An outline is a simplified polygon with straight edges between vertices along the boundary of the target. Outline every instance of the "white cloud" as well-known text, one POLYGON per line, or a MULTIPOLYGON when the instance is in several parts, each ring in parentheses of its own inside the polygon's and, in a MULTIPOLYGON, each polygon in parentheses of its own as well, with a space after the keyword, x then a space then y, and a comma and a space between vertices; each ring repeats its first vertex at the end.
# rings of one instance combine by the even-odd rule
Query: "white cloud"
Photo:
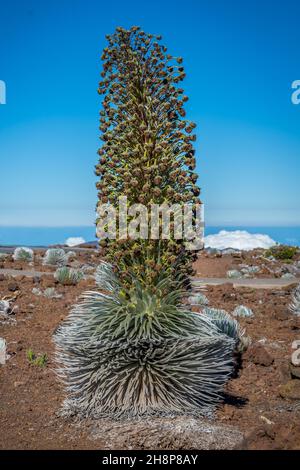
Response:
POLYGON ((66 245, 70 247, 76 246, 81 244, 85 243, 85 239, 81 237, 69 237, 65 242, 66 245))
POLYGON ((208 247, 222 250, 228 248, 232 248, 240 250, 251 250, 257 248, 264 248, 266 249, 274 245, 277 243, 267 235, 261 234, 251 234, 246 231, 230 231, 222 230, 217 234, 213 235, 209 235, 204 238, 205 247, 208 247))

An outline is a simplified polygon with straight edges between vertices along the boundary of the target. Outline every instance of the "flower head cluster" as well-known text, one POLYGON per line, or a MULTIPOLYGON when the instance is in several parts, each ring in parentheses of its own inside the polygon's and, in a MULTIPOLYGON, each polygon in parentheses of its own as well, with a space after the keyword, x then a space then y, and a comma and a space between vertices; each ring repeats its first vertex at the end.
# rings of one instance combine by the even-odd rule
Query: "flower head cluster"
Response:
MULTIPOLYGON (((103 69, 98 91, 103 96, 102 107, 100 114, 100 125, 102 145, 98 152, 100 161, 96 166, 96 173, 100 178, 96 185, 98 190, 99 203, 109 203, 117 207, 119 196, 127 196, 129 204, 141 203, 145 205, 169 203, 198 205, 200 202, 198 198, 200 190, 196 184, 197 176, 194 172, 196 162, 193 144, 196 139, 194 132, 195 124, 185 118, 184 104, 188 99, 180 85, 185 76, 182 57, 172 57, 160 42, 161 37, 146 33, 135 26, 128 30, 118 27, 114 34, 107 36, 108 44, 102 53, 103 69)), ((101 240, 101 245, 106 253, 106 259, 111 262, 117 259, 120 272, 124 271, 129 260, 135 259, 134 266, 137 275, 146 269, 148 279, 156 279, 156 273, 160 268, 174 266, 180 257, 180 266, 187 274, 191 274, 190 263, 195 255, 191 253, 184 253, 183 240, 173 239, 169 242, 160 243, 152 240, 139 242, 125 241, 117 240, 101 240)))

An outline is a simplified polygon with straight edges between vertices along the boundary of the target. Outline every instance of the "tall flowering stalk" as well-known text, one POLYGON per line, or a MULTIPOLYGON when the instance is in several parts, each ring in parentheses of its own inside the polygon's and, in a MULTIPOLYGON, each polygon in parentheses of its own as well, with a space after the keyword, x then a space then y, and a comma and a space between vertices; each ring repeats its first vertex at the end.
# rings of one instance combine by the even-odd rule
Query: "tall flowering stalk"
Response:
MULTIPOLYGON (((194 133, 195 124, 185 118, 184 104, 188 99, 180 85, 185 76, 182 58, 169 55, 166 47, 160 44, 161 37, 146 33, 138 27, 132 27, 129 31, 119 27, 114 34, 107 36, 108 44, 102 55, 103 67, 98 92, 104 96, 100 113, 100 125, 102 146, 98 151, 100 158, 95 170, 100 179, 97 183, 99 204, 108 203, 117 208, 119 196, 127 196, 128 205, 140 203, 150 209, 151 204, 190 204, 195 211, 200 202, 198 198, 200 190, 196 184, 197 176, 195 172, 195 150, 193 146, 196 137, 194 133)), ((186 276, 192 274, 191 262, 195 259, 195 252, 185 250, 185 239, 176 240, 171 229, 171 240, 117 240, 100 239, 100 243, 104 250, 106 260, 115 264, 121 277, 125 277, 129 270, 148 283, 156 284, 160 270, 180 273, 186 276)))

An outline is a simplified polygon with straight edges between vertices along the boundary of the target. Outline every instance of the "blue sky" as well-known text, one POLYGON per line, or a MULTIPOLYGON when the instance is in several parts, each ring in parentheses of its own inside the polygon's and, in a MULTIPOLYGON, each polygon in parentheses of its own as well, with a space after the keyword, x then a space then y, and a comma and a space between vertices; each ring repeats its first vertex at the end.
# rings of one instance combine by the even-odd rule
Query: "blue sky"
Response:
POLYGON ((99 97, 96 91, 100 72, 100 54, 105 44, 105 34, 110 33, 119 25, 127 27, 137 24, 148 32, 161 34, 171 54, 183 56, 187 74, 184 87, 190 98, 187 108, 188 116, 197 122, 197 166, 208 225, 300 225, 300 107, 291 103, 291 83, 300 78, 299 52, 300 36, 300 4, 298 0, 275 1, 257 0, 235 1, 231 0, 141 1, 44 0, 0 1, 0 79, 7 83, 7 105, 0 105, 0 225, 54 226, 59 225, 93 225, 96 199, 95 179, 93 169, 97 159, 99 97))

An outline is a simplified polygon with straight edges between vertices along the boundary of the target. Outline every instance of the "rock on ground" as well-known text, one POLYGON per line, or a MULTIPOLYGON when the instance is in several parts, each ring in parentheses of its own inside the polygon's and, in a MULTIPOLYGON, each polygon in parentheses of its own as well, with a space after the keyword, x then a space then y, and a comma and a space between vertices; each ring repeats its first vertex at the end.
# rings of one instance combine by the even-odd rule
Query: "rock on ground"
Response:
POLYGON ((296 380, 291 380, 289 381, 285 384, 280 386, 279 388, 279 392, 280 396, 286 399, 296 400, 300 400, 300 380, 294 379, 296 380))
POLYGON ((258 343, 254 343, 256 344, 251 345, 248 349, 244 355, 243 359, 258 365, 269 367, 274 361, 274 359, 272 355, 268 352, 264 346, 258 343))
POLYGON ((200 450, 231 449, 243 449, 244 436, 236 427, 225 425, 204 419, 200 419, 187 416, 167 417, 122 421, 102 420, 93 426, 91 438, 94 439, 105 437, 105 449, 140 449, 149 450, 153 449, 176 450, 187 450, 196 449, 200 450))

